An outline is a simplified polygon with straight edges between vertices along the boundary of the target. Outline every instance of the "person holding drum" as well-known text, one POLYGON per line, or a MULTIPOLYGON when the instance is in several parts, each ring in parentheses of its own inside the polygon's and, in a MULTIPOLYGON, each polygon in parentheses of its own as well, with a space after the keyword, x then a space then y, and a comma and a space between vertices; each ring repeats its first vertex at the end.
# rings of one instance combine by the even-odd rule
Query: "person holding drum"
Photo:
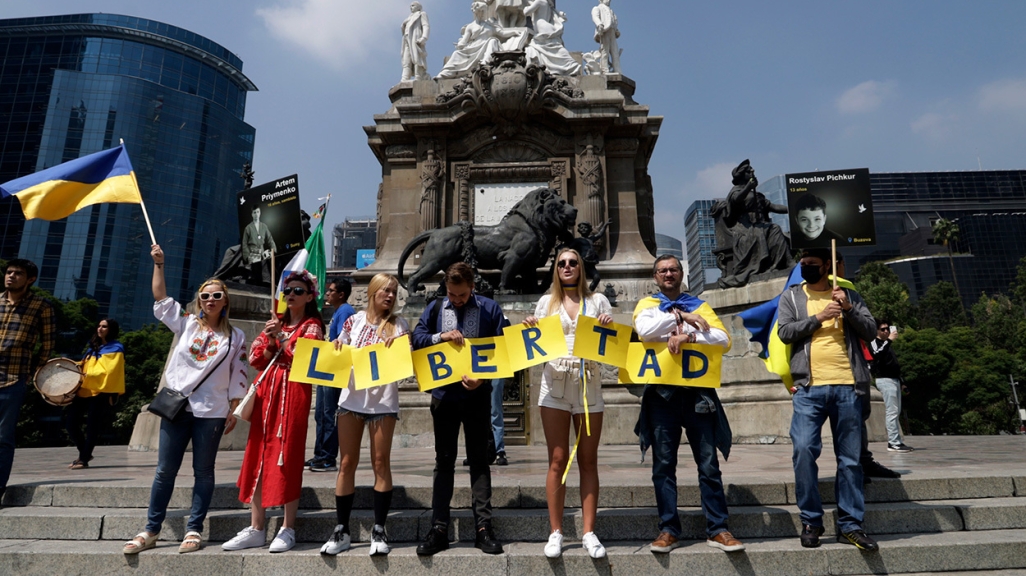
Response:
POLYGON ((110 318, 104 318, 99 322, 96 333, 89 342, 85 356, 80 364, 84 378, 65 414, 66 428, 80 455, 68 468, 75 469, 88 468, 91 461, 99 430, 110 407, 116 403, 118 396, 125 392, 125 373, 124 346, 117 340, 120 330, 118 322, 110 318), (82 429, 83 419, 85 426, 84 434, 82 429))
MULTIPOLYGON (((546 491, 550 523, 552 531, 543 551, 548 558, 559 558, 562 553, 562 527, 566 489, 563 479, 570 455, 569 437, 572 424, 578 436, 577 458, 580 475, 580 495, 583 513, 583 546, 592 558, 605 557, 606 550, 594 532, 599 490, 597 454, 602 427, 604 406, 599 371, 587 368, 583 359, 568 356, 548 362, 543 369, 539 399, 540 412, 548 450, 549 465, 546 481, 546 491)), ((558 249, 551 289, 539 300, 534 315, 525 318, 525 324, 535 325, 541 317, 556 315, 560 318, 568 349, 573 350, 577 322, 580 316, 591 316, 604 326, 612 323, 611 306, 604 294, 591 292, 583 270, 584 260, 573 248, 558 249)))
POLYGON ((16 426, 30 376, 48 360, 55 347, 56 322, 53 307, 43 298, 30 292, 30 288, 37 278, 38 268, 33 262, 22 259, 11 259, 4 269, 4 292, 0 293, 0 505, 3 500, 14 459, 16 426), (32 353, 38 343, 39 355, 34 358, 32 353))
POLYGON ((155 316, 178 336, 164 372, 166 386, 189 397, 186 407, 173 421, 161 418, 157 468, 152 486, 145 530, 123 545, 124 554, 135 554, 155 546, 174 487, 176 477, 187 447, 191 441, 195 481, 190 515, 185 536, 179 548, 181 554, 201 549, 203 525, 215 487, 214 468, 220 437, 231 432, 237 421, 231 413, 248 390, 244 332, 229 323, 230 302, 225 283, 215 278, 201 284, 187 314, 182 306, 167 294, 163 270, 165 256, 159 245, 153 245, 151 251, 154 267, 152 283, 155 316))
POLYGON ((285 552, 295 546, 295 528, 304 467, 305 448, 312 395, 312 385, 288 380, 297 340, 301 338, 323 340, 324 328, 317 305, 317 280, 305 271, 289 273, 282 291, 288 307, 282 319, 273 314, 251 346, 249 361, 253 367, 260 370, 270 367, 256 389, 248 439, 238 482, 240 501, 251 504, 251 524, 221 546, 225 550, 239 550, 263 546, 266 541, 266 507, 284 506, 284 523, 270 545, 270 552, 285 552))

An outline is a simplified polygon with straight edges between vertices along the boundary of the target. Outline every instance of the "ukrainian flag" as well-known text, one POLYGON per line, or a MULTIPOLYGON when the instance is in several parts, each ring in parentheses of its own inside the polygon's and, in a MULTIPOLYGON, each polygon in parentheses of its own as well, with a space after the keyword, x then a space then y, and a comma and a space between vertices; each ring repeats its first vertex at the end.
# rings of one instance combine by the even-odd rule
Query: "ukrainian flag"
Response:
MULTIPOLYGON (((778 333, 777 315, 780 297, 791 287, 803 283, 800 266, 796 264, 789 277, 781 294, 771 300, 747 310, 741 312, 737 315, 742 318, 744 326, 752 335, 750 341, 759 343, 762 347, 759 357, 763 359, 768 371, 778 375, 782 380, 789 392, 793 385, 793 379, 790 369, 791 346, 783 343, 780 339, 778 333)), ((837 278, 838 285, 845 288, 854 289, 854 285, 849 281, 843 278, 837 278)))
POLYGON ((5 198, 12 196, 17 198, 27 219, 60 220, 85 207, 100 203, 126 203, 143 204, 134 172, 123 144, 115 148, 88 155, 0 185, 0 197, 5 198))

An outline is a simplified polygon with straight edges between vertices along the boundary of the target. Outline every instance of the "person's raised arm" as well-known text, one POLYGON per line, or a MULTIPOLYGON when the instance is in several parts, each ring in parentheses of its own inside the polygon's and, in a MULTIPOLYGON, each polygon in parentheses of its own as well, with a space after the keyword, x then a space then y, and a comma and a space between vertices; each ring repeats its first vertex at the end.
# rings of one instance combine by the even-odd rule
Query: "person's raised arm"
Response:
POLYGON ((151 256, 154 262, 152 282, 152 291, 155 301, 160 301, 167 298, 167 293, 163 268, 164 268, 165 257, 163 252, 159 245, 154 244, 151 248, 151 256))

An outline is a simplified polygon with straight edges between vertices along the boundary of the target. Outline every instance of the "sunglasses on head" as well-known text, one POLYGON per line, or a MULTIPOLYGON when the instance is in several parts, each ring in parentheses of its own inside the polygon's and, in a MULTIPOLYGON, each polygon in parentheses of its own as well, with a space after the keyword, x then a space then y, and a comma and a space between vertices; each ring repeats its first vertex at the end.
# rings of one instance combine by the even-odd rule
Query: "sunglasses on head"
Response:
POLYGON ((300 296, 304 295, 309 292, 306 288, 302 287, 287 287, 282 290, 282 293, 286 296, 293 294, 300 296))
POLYGON ((559 268, 574 268, 579 265, 579 261, 575 259, 570 259, 568 260, 562 260, 558 261, 557 266, 559 268))
POLYGON ((224 296, 224 292, 219 291, 217 292, 201 292, 199 295, 200 300, 205 301, 211 299, 211 298, 216 301, 221 300, 224 296))

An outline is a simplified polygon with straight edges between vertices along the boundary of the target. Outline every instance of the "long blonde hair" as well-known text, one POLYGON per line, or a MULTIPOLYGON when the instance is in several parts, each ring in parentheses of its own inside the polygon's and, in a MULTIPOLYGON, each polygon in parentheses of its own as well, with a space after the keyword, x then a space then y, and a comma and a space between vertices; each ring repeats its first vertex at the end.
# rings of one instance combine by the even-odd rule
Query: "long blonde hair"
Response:
MULTIPOLYGON (((368 287, 368 300, 365 312, 368 316, 373 309, 374 299, 376 293, 394 283, 398 289, 399 283, 398 278, 393 275, 382 273, 377 273, 370 281, 368 287)), ((378 338, 386 338, 394 336, 398 330, 397 323, 398 317, 394 312, 395 307, 398 302, 398 294, 384 317, 380 319, 377 334, 378 338)))
POLYGON ((209 330, 213 329, 203 314, 200 299, 200 293, 208 286, 212 284, 217 285, 224 294, 225 303, 218 326, 218 331, 227 334, 231 334, 232 328, 229 320, 230 316, 230 299, 226 284, 222 280, 215 278, 211 278, 204 281, 197 290, 193 301, 188 305, 187 310, 191 313, 195 315, 200 325, 209 330))
POLYGON ((590 296, 592 292, 589 287, 584 269, 584 261, 580 254, 573 248, 565 247, 558 250, 554 262, 553 269, 552 284, 549 291, 550 299, 548 306, 547 315, 552 315, 558 312, 562 305, 565 294, 559 274, 558 261, 563 254, 572 253, 578 261, 578 274, 577 289, 582 301, 590 296))

